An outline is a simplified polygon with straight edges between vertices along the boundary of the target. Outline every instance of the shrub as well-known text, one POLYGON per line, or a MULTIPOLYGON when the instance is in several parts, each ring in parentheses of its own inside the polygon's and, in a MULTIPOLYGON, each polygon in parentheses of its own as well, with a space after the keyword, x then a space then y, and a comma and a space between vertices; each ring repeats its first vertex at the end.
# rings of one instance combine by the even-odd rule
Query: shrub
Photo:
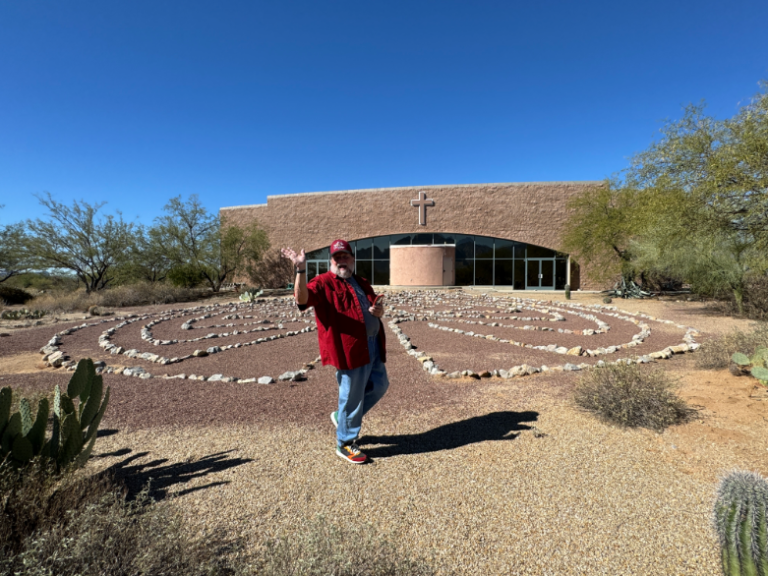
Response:
POLYGON ((180 265, 173 268, 168 272, 167 277, 174 286, 189 288, 193 288, 202 282, 204 277, 200 269, 191 265, 180 265))
POLYGON ((156 283, 143 282, 119 286, 88 294, 84 291, 47 293, 36 298, 32 304, 37 309, 44 310, 51 313, 86 312, 93 307, 123 307, 150 304, 164 304, 190 301, 200 296, 198 291, 186 288, 173 286, 165 283, 156 283))
POLYGON ((131 501, 123 484, 109 473, 90 476, 69 474, 59 477, 39 462, 34 462, 28 467, 21 470, 0 463, 0 516, 0 573, 27 576, 46 574, 96 576, 136 574, 236 574, 223 545, 217 541, 193 542, 185 533, 179 516, 167 503, 157 503, 151 500, 146 489, 131 501))
POLYGON ((671 425, 685 422, 696 412, 673 392, 674 385, 661 369, 645 371, 635 364, 619 364, 595 368, 583 374, 574 392, 574 401, 580 407, 595 414, 603 420, 625 427, 642 427, 660 431, 671 425))
POLYGON ((727 367, 733 354, 739 352, 751 357, 759 347, 768 347, 768 322, 761 322, 751 326, 750 330, 746 332, 735 330, 718 338, 703 342, 696 355, 696 366, 701 369, 718 369, 727 367))
POLYGON ((258 573, 263 576, 323 576, 327 575, 344 576, 423 576, 433 573, 421 559, 413 559, 398 551, 390 540, 377 534, 370 525, 346 525, 342 527, 327 522, 322 516, 318 516, 297 534, 292 533, 267 543, 266 551, 261 560, 258 573))
MULTIPOLYGON (((768 321, 768 277, 759 277, 748 280, 745 287, 743 304, 744 316, 749 319, 760 321, 768 321)), ((711 304, 712 308, 721 313, 733 316, 739 316, 738 308, 732 294, 730 293, 723 297, 720 295, 722 299, 711 304)))
POLYGON ((8 305, 13 305, 24 304, 34 298, 31 294, 21 289, 8 286, 0 285, 0 300, 4 301, 8 305))
POLYGON ((62 290, 45 293, 35 298, 31 305, 35 309, 41 310, 51 313, 60 313, 83 312, 87 310, 90 306, 98 305, 100 298, 97 292, 87 293, 83 289, 72 292, 62 290))

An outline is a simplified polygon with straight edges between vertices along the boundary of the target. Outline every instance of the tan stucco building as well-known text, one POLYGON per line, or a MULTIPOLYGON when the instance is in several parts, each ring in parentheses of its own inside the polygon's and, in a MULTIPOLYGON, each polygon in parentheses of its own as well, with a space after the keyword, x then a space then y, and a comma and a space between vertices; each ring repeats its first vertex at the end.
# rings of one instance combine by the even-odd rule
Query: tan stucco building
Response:
POLYGON ((378 285, 494 285, 526 290, 561 289, 570 282, 572 289, 592 289, 567 254, 558 253, 568 199, 601 183, 588 181, 424 186, 302 193, 267 197, 267 204, 221 208, 221 214, 230 221, 241 225, 256 219, 269 235, 272 246, 302 248, 308 252, 309 277, 327 270, 329 244, 336 238, 348 239, 355 246, 357 272, 378 285))

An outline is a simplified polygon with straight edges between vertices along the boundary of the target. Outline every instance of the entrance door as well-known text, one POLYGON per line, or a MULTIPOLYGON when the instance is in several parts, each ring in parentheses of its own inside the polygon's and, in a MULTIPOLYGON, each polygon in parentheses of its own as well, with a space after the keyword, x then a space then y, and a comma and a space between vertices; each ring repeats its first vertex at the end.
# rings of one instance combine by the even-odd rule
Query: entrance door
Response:
POLYGON ((555 264, 554 259, 528 259, 526 263, 526 289, 537 289, 554 290, 555 279, 554 270, 555 264))
POLYGON ((451 286, 455 284, 454 263, 454 258, 451 256, 443 256, 443 286, 451 286))

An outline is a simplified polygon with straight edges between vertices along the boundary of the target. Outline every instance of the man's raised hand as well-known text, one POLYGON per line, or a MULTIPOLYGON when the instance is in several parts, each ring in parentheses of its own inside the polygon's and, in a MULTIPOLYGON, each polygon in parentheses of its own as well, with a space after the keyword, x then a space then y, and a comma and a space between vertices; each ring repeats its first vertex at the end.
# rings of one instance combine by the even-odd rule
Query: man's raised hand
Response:
POLYGON ((305 250, 301 249, 300 253, 297 254, 293 249, 289 248, 282 248, 281 251, 283 257, 290 259, 297 268, 305 268, 306 257, 305 250))

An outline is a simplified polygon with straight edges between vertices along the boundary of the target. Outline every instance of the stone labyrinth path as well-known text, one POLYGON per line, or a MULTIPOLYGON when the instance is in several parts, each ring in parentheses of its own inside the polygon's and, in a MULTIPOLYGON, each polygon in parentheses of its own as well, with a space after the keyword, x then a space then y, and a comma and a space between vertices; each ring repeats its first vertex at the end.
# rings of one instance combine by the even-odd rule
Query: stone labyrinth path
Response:
MULTIPOLYGON (((431 376, 448 378, 485 377, 512 378, 550 371, 576 371, 607 363, 647 363, 698 349, 696 329, 640 313, 629 313, 612 306, 555 302, 511 297, 428 291, 404 291, 387 293, 385 323, 391 354, 398 344, 431 376)), ((302 380, 319 362, 313 311, 299 312, 290 298, 261 299, 251 303, 218 304, 172 309, 156 313, 105 318, 60 331, 40 350, 47 365, 73 370, 78 358, 93 356, 100 371, 138 377, 269 384, 279 381, 302 380)))

